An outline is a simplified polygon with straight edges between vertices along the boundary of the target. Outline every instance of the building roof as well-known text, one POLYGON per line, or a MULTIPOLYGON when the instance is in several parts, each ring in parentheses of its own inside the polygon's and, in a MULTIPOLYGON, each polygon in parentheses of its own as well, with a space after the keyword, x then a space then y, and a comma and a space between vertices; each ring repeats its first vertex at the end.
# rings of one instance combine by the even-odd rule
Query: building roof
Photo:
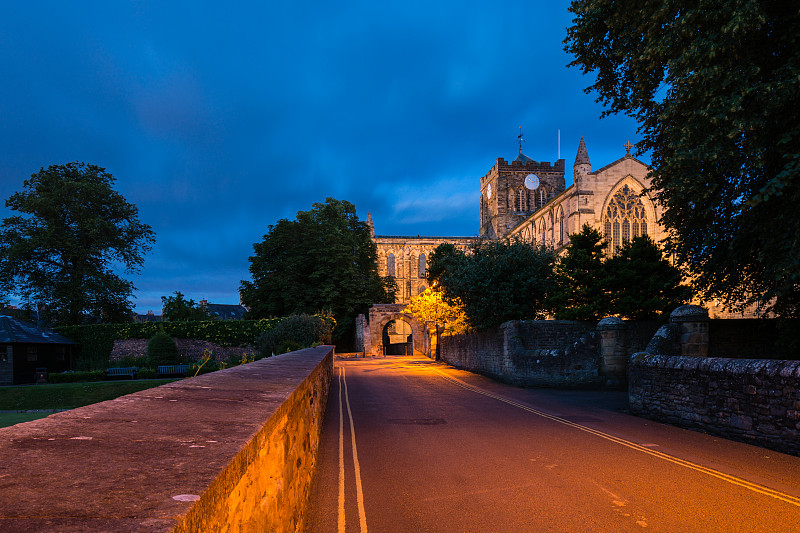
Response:
POLYGON ((44 343, 51 344, 75 344, 72 340, 46 329, 40 328, 32 323, 26 322, 10 316, 0 315, 0 343, 17 343, 40 344, 44 343))
POLYGON ((236 304, 217 304, 207 303, 205 305, 206 309, 212 318, 223 320, 242 320, 247 309, 244 306, 236 304))
POLYGON ((513 161, 516 162, 523 162, 521 163, 526 164, 529 162, 536 164, 536 161, 530 158, 524 154, 520 151, 518 155, 513 161))

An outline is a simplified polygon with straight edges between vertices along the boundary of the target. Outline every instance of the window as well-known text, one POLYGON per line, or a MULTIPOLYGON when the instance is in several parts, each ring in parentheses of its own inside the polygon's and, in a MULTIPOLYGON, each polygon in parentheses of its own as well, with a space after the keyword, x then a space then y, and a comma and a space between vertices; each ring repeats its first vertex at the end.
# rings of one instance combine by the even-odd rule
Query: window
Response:
POLYGON ((8 361, 8 347, 5 345, 0 345, 0 363, 7 363, 8 361))
POLYGON ((544 188, 540 186, 539 193, 539 207, 543 206, 546 202, 546 192, 544 188))
POLYGON ((424 280, 426 273, 426 255, 422 252, 419 257, 419 278, 423 278, 424 280))
POLYGON ((35 346, 28 346, 27 349, 27 361, 30 362, 36 362, 38 359, 38 348, 35 346))
POLYGON ((541 237, 541 244, 544 246, 546 243, 546 233, 544 220, 542 219, 540 222, 539 230, 541 237))
POLYGON ((517 211, 525 211, 526 197, 525 190, 526 189, 522 188, 518 191, 518 194, 517 211))
POLYGON ((387 257, 387 268, 388 276, 395 277, 395 257, 393 253, 389 253, 387 257))
POLYGON ((565 220, 563 210, 559 207, 559 213, 558 217, 559 223, 559 238, 558 242, 562 245, 565 241, 565 220))
POLYGON ((615 255, 622 244, 634 237, 648 234, 645 207, 641 195, 625 185, 612 196, 604 214, 604 224, 605 234, 608 244, 608 255, 615 255))

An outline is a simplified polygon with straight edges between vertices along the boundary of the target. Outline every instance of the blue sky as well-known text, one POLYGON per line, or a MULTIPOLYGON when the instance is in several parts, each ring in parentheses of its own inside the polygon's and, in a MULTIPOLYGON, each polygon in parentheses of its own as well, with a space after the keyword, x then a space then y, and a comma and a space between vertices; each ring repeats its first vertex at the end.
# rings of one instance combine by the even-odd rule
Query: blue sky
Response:
MULTIPOLYGON (((100 165, 116 177, 116 189, 139 207, 141 220, 152 226, 158 239, 140 274, 133 277, 137 311, 160 310, 160 297, 179 290, 192 299, 237 304, 240 281, 247 278, 252 247, 279 218, 290 218, 329 196, 353 202, 363 219, 370 209, 379 235, 475 235, 478 229, 479 181, 499 157, 515 158, 520 125, 524 132, 523 152, 539 161, 555 161, 561 131, 561 154, 570 169, 582 134, 595 169, 624 155, 623 143, 639 141, 635 122, 625 117, 598 119, 603 109, 583 89, 593 81, 567 65, 571 58, 562 50, 566 27, 570 24, 569 2, 354 2, 250 2, 233 5, 195 0, 191 2, 7 2, 0 10, 0 62, 4 69, 0 90, 0 199, 9 198, 29 175, 48 165, 77 161, 100 165)), ((2 204, 0 218, 12 214, 2 204)))

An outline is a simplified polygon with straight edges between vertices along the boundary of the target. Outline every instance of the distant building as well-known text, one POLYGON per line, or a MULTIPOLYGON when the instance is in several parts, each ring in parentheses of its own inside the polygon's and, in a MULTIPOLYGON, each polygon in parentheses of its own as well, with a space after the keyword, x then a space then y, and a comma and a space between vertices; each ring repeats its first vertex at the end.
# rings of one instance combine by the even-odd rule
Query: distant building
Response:
POLYGON ((199 303, 200 306, 204 306, 213 320, 243 320, 247 310, 243 305, 237 304, 217 304, 209 303, 203 298, 199 303))
POLYGON ((0 385, 32 383, 36 380, 37 369, 46 369, 48 373, 63 372, 74 368, 77 346, 73 341, 63 336, 10 316, 0 315, 0 385))

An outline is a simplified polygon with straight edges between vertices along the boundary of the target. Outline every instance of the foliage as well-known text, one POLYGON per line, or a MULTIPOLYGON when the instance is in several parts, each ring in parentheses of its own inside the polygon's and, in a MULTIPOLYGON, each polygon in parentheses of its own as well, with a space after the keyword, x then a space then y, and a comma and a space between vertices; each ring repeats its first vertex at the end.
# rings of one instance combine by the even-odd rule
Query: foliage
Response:
POLYGON ((143 263, 143 255, 154 241, 154 234, 149 226, 138 221, 138 209, 112 188, 115 179, 101 167, 75 162, 41 169, 24 182, 24 190, 7 198, 5 206, 21 214, 5 218, 0 226, 0 290, 18 293, 24 300, 45 306, 56 314, 60 324, 78 324, 88 321, 120 322, 131 318, 132 283, 114 273, 114 268, 121 265, 127 274, 138 271, 143 263))
POLYGON ((177 346, 174 339, 164 332, 159 331, 151 337, 148 341, 146 349, 146 353, 151 366, 176 364, 180 362, 180 357, 177 346))
POLYGON ((279 322, 271 329, 262 333, 256 342, 256 346, 259 354, 264 357, 308 347, 321 343, 326 344, 331 342, 332 331, 329 322, 317 316, 301 314, 286 317, 279 322))
POLYGON ((439 245, 429 259, 429 281, 441 290, 445 299, 450 303, 462 302, 471 325, 480 329, 496 326, 508 320, 542 318, 545 314, 545 297, 553 290, 552 271, 555 257, 552 251, 522 242, 475 241, 468 255, 450 245, 439 245))
POLYGON ((148 339, 160 330, 175 338, 205 340, 220 346, 240 346, 253 345, 262 332, 274 326, 281 319, 262 319, 258 320, 179 322, 110 324, 98 324, 75 326, 56 327, 56 332, 65 336, 81 345, 81 355, 78 363, 90 369, 104 369, 108 367, 108 359, 113 348, 114 341, 135 338, 148 339))
POLYGON ((605 284, 608 291, 610 314, 633 320, 651 320, 661 317, 668 317, 671 311, 690 300, 691 294, 690 288, 682 284, 682 272, 663 257, 662 252, 653 240, 646 236, 641 236, 623 244, 617 255, 605 261, 606 280, 605 284))
POLYGON ((448 335, 464 333, 470 329, 469 322, 464 305, 457 297, 448 302, 441 291, 429 288, 410 300, 405 310, 422 322, 433 322, 437 327, 442 326, 444 334, 448 335))
POLYGON ((104 381, 106 378, 106 374, 105 370, 96 370, 94 371, 81 371, 58 373, 53 373, 48 375, 48 380, 50 384, 62 383, 91 382, 104 381))
POLYGON ((554 277, 557 287, 548 300, 548 305, 553 311, 556 319, 571 320, 598 320, 609 315, 609 300, 606 290, 606 277, 603 262, 605 243, 601 234, 586 223, 580 232, 569 236, 570 240, 565 252, 559 259, 554 271, 554 277))
POLYGON ((254 244, 255 254, 249 258, 252 281, 242 281, 241 288, 242 300, 250 309, 250 317, 261 318, 299 313, 313 313, 320 309, 329 309, 339 325, 335 331, 337 342, 348 342, 352 335, 356 316, 367 311, 371 304, 393 301, 391 280, 379 277, 377 263, 377 250, 366 223, 357 218, 355 208, 351 203, 328 198, 324 204, 316 203, 310 211, 299 211, 294 221, 283 219, 270 226, 262 241, 254 244))
POLYGON ((192 299, 186 300, 181 292, 176 291, 173 296, 165 297, 161 296, 162 306, 162 316, 165 321, 193 321, 208 320, 211 318, 206 307, 195 303, 192 299))
POLYGON ((634 3, 609 0, 574 0, 569 10, 576 15, 565 39, 565 50, 576 57, 571 64, 598 76, 590 88, 608 108, 603 114, 623 113, 638 119, 643 137, 637 148, 652 153, 654 192, 665 209, 661 222, 671 233, 667 249, 691 269, 694 285, 706 299, 717 298, 735 309, 755 302, 785 317, 797 317, 800 304, 800 179, 800 124, 797 120, 797 103, 800 99, 800 14, 794 2, 739 0, 725 3, 647 0, 634 3))

